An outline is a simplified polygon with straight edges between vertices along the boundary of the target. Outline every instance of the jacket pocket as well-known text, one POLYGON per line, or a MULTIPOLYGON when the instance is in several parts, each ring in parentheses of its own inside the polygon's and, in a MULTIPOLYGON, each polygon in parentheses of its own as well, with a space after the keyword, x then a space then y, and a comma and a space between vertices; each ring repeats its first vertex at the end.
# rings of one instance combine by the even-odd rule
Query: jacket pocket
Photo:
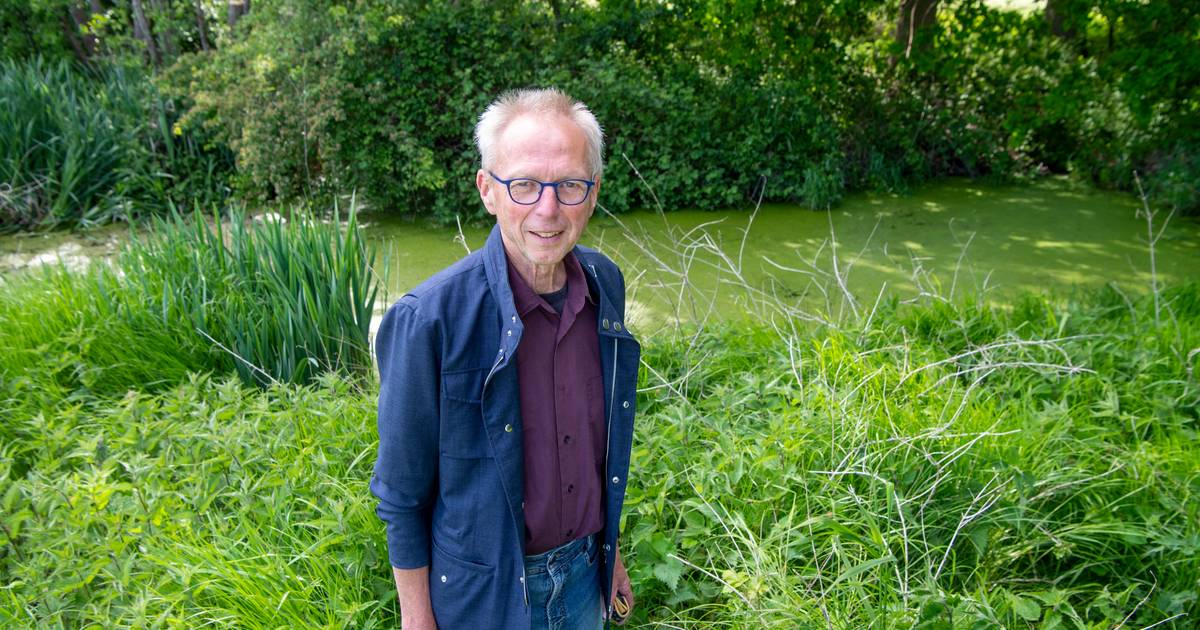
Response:
POLYGON ((450 371, 442 373, 442 392, 439 445, 443 456, 461 458, 483 458, 491 455, 486 431, 483 422, 481 401, 484 381, 488 372, 487 368, 450 371))
POLYGON ((450 554, 443 550, 435 542, 431 551, 430 582, 430 597, 438 628, 453 629, 482 627, 479 606, 483 603, 493 601, 496 586, 495 571, 492 567, 463 559, 450 554))

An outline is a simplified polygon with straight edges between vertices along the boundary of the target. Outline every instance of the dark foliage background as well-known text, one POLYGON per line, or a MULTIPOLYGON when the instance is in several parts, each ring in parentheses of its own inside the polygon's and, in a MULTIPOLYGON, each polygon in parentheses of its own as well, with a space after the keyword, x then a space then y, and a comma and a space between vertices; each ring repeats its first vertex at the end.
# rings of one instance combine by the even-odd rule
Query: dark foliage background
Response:
MULTIPOLYGON (((902 191, 929 178, 952 175, 1009 179, 1065 172, 1105 187, 1136 191, 1135 170, 1155 203, 1193 214, 1200 209, 1200 78, 1200 8, 1186 1, 1056 0, 1023 12, 1000 10, 977 0, 839 0, 817 3, 705 0, 498 1, 258 0, 237 20, 223 20, 224 1, 168 2, 88 2, 105 10, 81 27, 82 36, 95 35, 94 52, 79 58, 93 65, 134 58, 155 69, 155 80, 182 112, 178 129, 211 152, 231 150, 237 164, 223 175, 238 195, 260 203, 356 194, 373 209, 446 219, 479 217, 470 177, 477 161, 471 138, 474 118, 497 92, 514 87, 557 85, 590 104, 606 128, 609 144, 603 202, 612 211, 661 205, 666 209, 730 207, 758 198, 826 209, 851 190, 902 191), (146 4, 156 36, 139 35, 131 9, 146 4), (911 37, 897 37, 898 17, 919 9, 927 19, 909 21, 911 37)), ((51 22, 75 5, 67 0, 44 0, 30 4, 0 2, 0 21, 32 20, 41 26, 21 36, 6 34, 1 50, 11 58, 79 56, 79 46, 51 22)))

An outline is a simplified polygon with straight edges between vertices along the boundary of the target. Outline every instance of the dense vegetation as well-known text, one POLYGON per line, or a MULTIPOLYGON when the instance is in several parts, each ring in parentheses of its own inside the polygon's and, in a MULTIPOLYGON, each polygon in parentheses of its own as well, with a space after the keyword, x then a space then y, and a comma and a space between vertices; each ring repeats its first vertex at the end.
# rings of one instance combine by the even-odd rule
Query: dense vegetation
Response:
MULTIPOLYGON (((1200 55, 1195 55, 1200 9, 1185 1, 1055 0, 1029 13, 1000 10, 978 0, 844 0, 816 3, 687 0, 679 2, 577 1, 256 0, 247 14, 244 1, 90 0, 91 12, 65 0, 0 4, 0 21, 41 24, 21 37, 6 29, 3 51, 14 59, 41 54, 104 66, 116 59, 146 63, 184 116, 170 127, 214 156, 232 150, 237 168, 212 170, 248 200, 279 201, 325 199, 357 191, 374 209, 448 219, 481 215, 471 191, 473 117, 503 88, 557 84, 593 105, 611 138, 603 203, 613 211, 636 207, 731 207, 759 197, 827 208, 851 189, 901 190, 932 177, 948 175, 1009 178, 1064 171, 1101 185, 1135 191, 1137 171, 1156 204, 1186 212, 1200 211, 1200 55)), ((197 170, 193 164, 168 161, 162 171, 180 178, 197 170)), ((11 228, 38 224, 18 207, 5 222, 11 228)), ((18 184, 41 176, 37 166, 22 166, 18 184)))
POLYGON ((85 72, 64 61, 20 63, 0 60, 0 232, 112 222, 160 212, 176 201, 183 206, 221 201, 228 193, 225 174, 231 157, 227 151, 204 149, 197 134, 184 135, 176 123, 179 116, 173 101, 161 95, 138 67, 109 66, 85 72))
MULTIPOLYGON (((869 311, 763 301, 766 323, 667 330, 647 341, 624 540, 640 603, 635 624, 681 627, 1041 627, 1187 626, 1199 614, 1200 456, 1193 446, 1200 417, 1200 285, 1188 284, 1136 299, 1111 288, 1066 299, 1029 295, 1002 308, 971 299, 884 300, 869 311)), ((394 627, 396 610, 383 532, 366 487, 374 454, 374 379, 351 344, 317 367, 337 369, 304 384, 264 383, 212 345, 196 344, 203 324, 215 338, 247 332, 242 307, 220 307, 216 323, 189 310, 241 298, 280 330, 297 294, 281 261, 316 271, 355 238, 323 224, 287 223, 232 230, 224 275, 212 272, 212 228, 177 221, 162 227, 151 242, 132 245, 115 271, 54 272, 11 279, 0 290, 0 413, 7 419, 0 430, 1 624, 34 627, 118 626, 394 627), (191 249, 214 286, 191 285, 180 258, 191 249), (210 291, 208 300, 186 298, 186 291, 210 291)), ((334 265, 327 282, 353 287, 354 265, 334 265)), ((358 339, 358 327, 315 333, 358 339)))

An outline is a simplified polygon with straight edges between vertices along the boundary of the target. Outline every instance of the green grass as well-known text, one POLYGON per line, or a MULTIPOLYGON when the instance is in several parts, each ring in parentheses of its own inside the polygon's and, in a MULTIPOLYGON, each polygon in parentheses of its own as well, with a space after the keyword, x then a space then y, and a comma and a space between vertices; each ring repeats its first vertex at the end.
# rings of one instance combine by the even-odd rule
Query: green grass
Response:
POLYGON ((0 382, 53 387, 50 398, 122 395, 127 389, 152 390, 179 382, 188 371, 236 372, 248 383, 305 382, 326 371, 365 375, 371 366, 368 332, 379 284, 374 275, 375 254, 360 235, 353 206, 344 225, 335 209, 333 221, 323 221, 297 209, 291 221, 252 221, 236 206, 223 221, 214 221, 198 212, 186 218, 176 213, 130 241, 112 268, 101 264, 78 274, 56 267, 6 281, 0 296, 0 344, 8 351, 0 363, 0 382))
POLYGON ((1115 292, 1105 291, 1065 304, 1031 295, 1008 311, 971 304, 886 305, 875 314, 872 325, 817 329, 783 340, 768 327, 726 331, 652 346, 647 355, 652 391, 643 401, 625 522, 637 552, 631 569, 644 597, 639 620, 668 627, 1026 627, 1111 627, 1127 617, 1137 628, 1182 614, 1173 627, 1189 627, 1196 615, 1200 563, 1200 454, 1194 449, 1200 406, 1200 386, 1186 364, 1188 350, 1200 347, 1200 287, 1192 285, 1168 293, 1174 319, 1156 330, 1149 298, 1130 308, 1115 292))
MULTIPOLYGON (((1200 571, 1200 458, 1194 448, 1200 392, 1186 353, 1200 345, 1200 287, 1189 284, 1164 295, 1174 317, 1155 329, 1149 299, 1129 305, 1109 290, 1063 301, 1031 296, 1007 309, 964 304, 882 305, 869 325, 801 328, 783 338, 768 326, 722 326, 692 337, 665 335, 648 343, 625 522, 627 552, 639 602, 636 627, 841 628, 1111 627, 1127 617, 1129 628, 1186 615, 1158 627, 1187 627, 1196 616, 1200 571)), ((395 609, 383 534, 366 487, 374 454, 374 388, 329 375, 308 386, 247 387, 236 379, 187 376, 155 393, 132 392, 74 402, 10 388, 8 405, 22 401, 26 431, 3 444, 0 484, 7 544, 0 553, 0 620, 27 626, 133 625, 192 627, 209 623, 253 627, 395 627, 395 609)))

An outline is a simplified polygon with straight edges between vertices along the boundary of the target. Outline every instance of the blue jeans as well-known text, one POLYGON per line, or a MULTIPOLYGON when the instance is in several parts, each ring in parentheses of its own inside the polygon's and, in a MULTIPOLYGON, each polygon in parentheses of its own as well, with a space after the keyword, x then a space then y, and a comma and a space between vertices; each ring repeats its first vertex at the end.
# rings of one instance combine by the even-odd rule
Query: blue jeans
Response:
POLYGON ((597 630, 603 627, 603 611, 600 585, 598 544, 594 534, 537 555, 525 557, 525 577, 532 617, 531 630, 597 630))

